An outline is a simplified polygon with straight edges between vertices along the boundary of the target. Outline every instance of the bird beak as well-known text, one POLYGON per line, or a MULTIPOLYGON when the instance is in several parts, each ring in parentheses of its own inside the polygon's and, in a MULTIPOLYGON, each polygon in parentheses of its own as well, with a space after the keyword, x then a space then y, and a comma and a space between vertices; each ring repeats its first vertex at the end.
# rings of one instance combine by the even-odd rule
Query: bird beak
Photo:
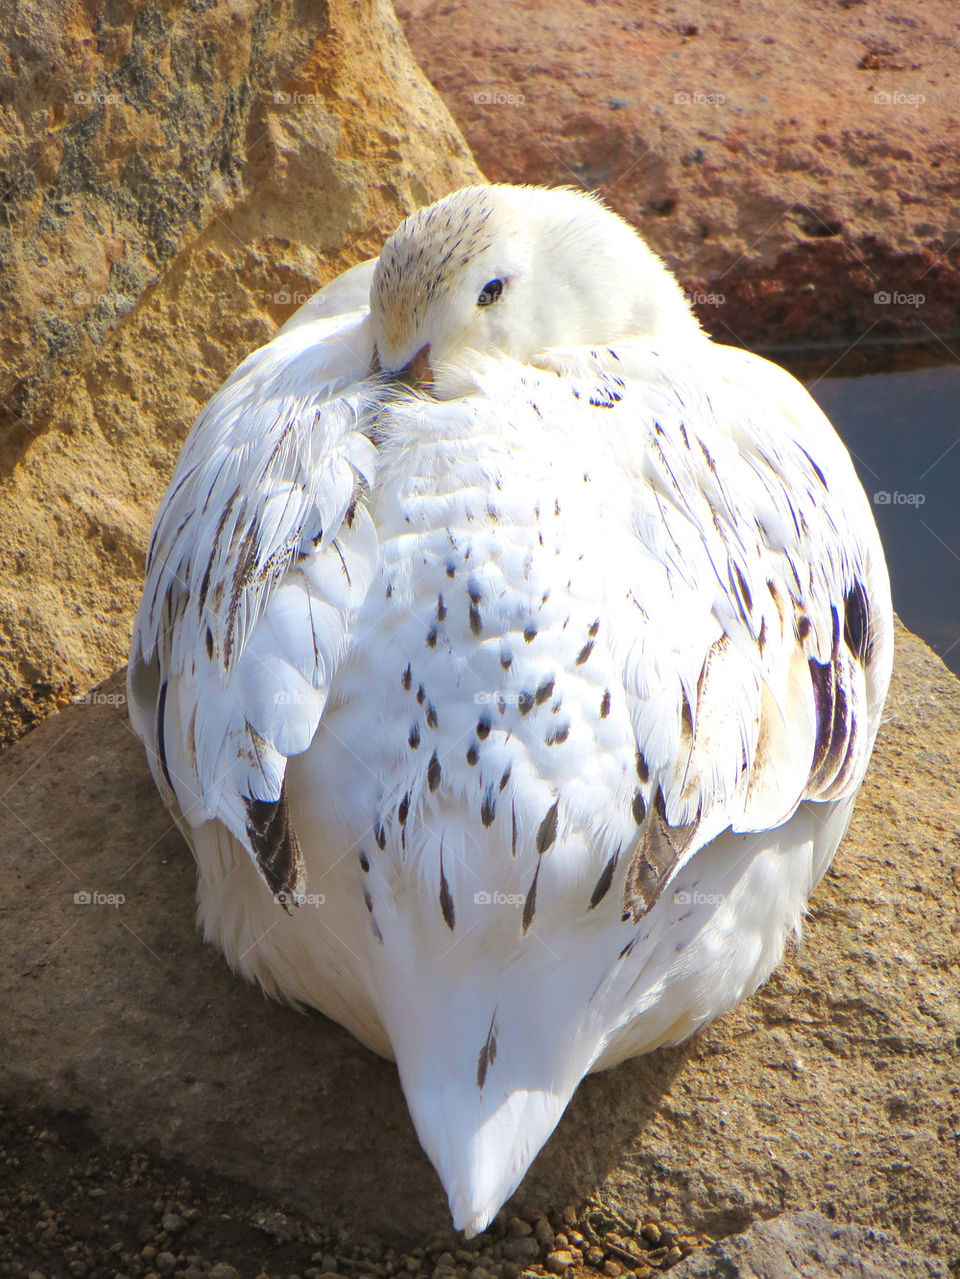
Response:
POLYGON ((431 347, 427 344, 421 348, 413 358, 404 366, 393 374, 395 379, 412 387, 422 388, 432 386, 434 379, 429 357, 431 347))

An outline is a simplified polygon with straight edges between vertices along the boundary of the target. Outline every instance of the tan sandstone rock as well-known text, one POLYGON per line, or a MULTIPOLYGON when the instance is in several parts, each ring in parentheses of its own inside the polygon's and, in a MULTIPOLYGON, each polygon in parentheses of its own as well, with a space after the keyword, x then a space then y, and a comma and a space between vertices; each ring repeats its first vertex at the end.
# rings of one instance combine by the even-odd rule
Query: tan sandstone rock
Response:
MULTIPOLYGON (((586 1081, 518 1193, 519 1204, 555 1210, 593 1194, 627 1221, 670 1221, 717 1236, 788 1209, 815 1209, 836 1220, 881 1227, 912 1248, 950 1258, 960 1249, 960 1185, 955 1172, 960 1125, 960 953, 957 741, 960 684, 919 640, 901 629, 892 692, 878 746, 847 839, 813 901, 802 948, 753 999, 681 1048, 657 1053, 586 1081)), ((0 1102, 79 1111, 107 1142, 128 1148, 155 1142, 157 1152, 238 1177, 325 1224, 422 1244, 450 1230, 440 1185, 416 1141, 393 1066, 374 1057, 334 1023, 272 1004, 236 978, 195 932, 192 859, 155 793, 141 748, 127 725, 120 674, 89 699, 50 718, 0 757, 2 929, 0 1102)))
POLYGON ((384 237, 407 212, 477 177, 477 170, 448 114, 413 61, 386 0, 264 5, 248 0, 205 6, 123 0, 106 8, 50 4, 7 7, 0 17, 0 261, 0 742, 11 740, 37 718, 105 676, 126 654, 150 526, 180 445, 198 409, 245 353, 265 341, 305 297, 348 266, 377 252, 384 237))
POLYGON ((730 1237, 697 1253, 673 1269, 673 1279, 791 1279, 837 1279, 838 1275, 854 1279, 948 1279, 947 1264, 897 1244, 882 1232, 858 1225, 840 1225, 815 1212, 792 1212, 752 1226, 742 1234, 730 1237))

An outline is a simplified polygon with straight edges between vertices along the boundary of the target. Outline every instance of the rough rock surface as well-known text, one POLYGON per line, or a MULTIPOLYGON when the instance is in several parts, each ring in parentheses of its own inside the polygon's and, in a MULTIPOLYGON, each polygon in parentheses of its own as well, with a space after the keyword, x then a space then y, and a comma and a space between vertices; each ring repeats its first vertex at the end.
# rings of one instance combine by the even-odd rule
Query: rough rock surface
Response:
POLYGON ((680 275, 713 335, 752 346, 839 340, 847 344, 900 334, 931 342, 940 358, 952 358, 933 336, 939 334, 958 352, 960 273, 960 204, 955 160, 960 143, 958 16, 953 0, 932 0, 911 7, 896 0, 817 0, 788 6, 773 0, 747 4, 692 0, 666 5, 639 5, 628 0, 564 0, 546 5, 532 0, 400 0, 398 10, 417 59, 443 95, 489 179, 594 187, 643 232, 680 275), (878 292, 892 295, 890 304, 874 303, 878 292))
POLYGON ((126 0, 104 7, 53 3, 6 6, 0 20, 0 528, 0 743, 104 676, 125 657, 150 525, 183 437, 198 409, 244 354, 267 339, 306 297, 344 268, 377 252, 385 235, 411 210, 478 176, 476 168, 447 112, 412 59, 386 0, 266 3, 248 0, 213 5, 126 0))
MULTIPOLYGON (((752 1000, 689 1043, 586 1080, 517 1197, 546 1209, 593 1196, 621 1220, 665 1219, 717 1237, 788 1209, 817 1209, 831 1218, 866 1222, 925 1252, 954 1258, 960 1250, 960 1185, 955 1174, 960 1112, 960 955, 957 736, 960 684, 920 641, 901 629, 889 710, 849 835, 814 900, 802 948, 752 1000)), ((246 1181, 325 1224, 419 1242, 450 1227, 439 1184, 417 1143, 392 1066, 373 1057, 335 1024, 272 1004, 236 979, 194 930, 192 860, 156 796, 140 747, 126 724, 122 676, 116 675, 86 701, 50 718, 0 758, 0 798, 6 819, 0 869, 5 887, 0 917, 6 959, 0 975, 5 1045, 0 1060, 0 1102, 81 1112, 96 1133, 123 1148, 153 1142, 164 1155, 246 1181)))
POLYGON ((858 1225, 838 1226, 820 1213, 796 1211, 752 1226, 743 1233, 726 1239, 687 1259, 673 1270, 674 1279, 782 1279, 904 1279, 947 1279, 948 1271, 943 1263, 902 1247, 881 1232, 858 1225))

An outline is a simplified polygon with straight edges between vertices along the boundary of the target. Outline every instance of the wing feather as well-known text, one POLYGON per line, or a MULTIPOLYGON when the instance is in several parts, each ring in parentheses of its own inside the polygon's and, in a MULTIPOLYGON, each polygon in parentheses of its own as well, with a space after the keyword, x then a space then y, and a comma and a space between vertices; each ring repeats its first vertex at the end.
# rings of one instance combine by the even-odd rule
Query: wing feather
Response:
POLYGON ((759 833, 785 824, 804 800, 830 801, 852 796, 862 780, 877 727, 892 663, 892 614, 884 559, 869 507, 846 450, 806 391, 785 372, 745 352, 713 347, 702 358, 718 361, 712 378, 678 351, 644 344, 618 346, 617 370, 628 374, 625 410, 633 400, 639 409, 618 447, 633 496, 629 524, 635 538, 623 625, 641 612, 643 624, 623 663, 637 745, 649 773, 642 790, 646 815, 625 877, 625 907, 636 919, 646 913, 689 858, 724 830, 759 833))
MULTIPOLYGON (((287 758, 306 750, 315 735, 335 672, 348 644, 350 625, 376 570, 379 543, 364 500, 376 481, 376 451, 365 433, 372 345, 365 308, 333 316, 320 304, 243 363, 203 410, 188 438, 158 515, 150 547, 143 600, 136 619, 128 676, 131 721, 147 747, 157 784, 168 803, 174 802, 189 829, 217 819, 246 847, 272 891, 302 890, 302 857, 286 811, 284 781, 287 758)), ((344 296, 356 302, 353 284, 344 296)))

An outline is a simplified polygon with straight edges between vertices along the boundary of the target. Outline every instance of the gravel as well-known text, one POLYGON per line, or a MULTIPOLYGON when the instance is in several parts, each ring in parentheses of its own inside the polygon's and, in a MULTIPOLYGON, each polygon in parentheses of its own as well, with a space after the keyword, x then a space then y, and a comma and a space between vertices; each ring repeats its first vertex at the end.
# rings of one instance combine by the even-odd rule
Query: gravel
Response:
POLYGON ((348 1237, 329 1231, 244 1185, 145 1150, 130 1151, 104 1145, 79 1115, 67 1112, 27 1111, 0 1105, 0 1275, 24 1279, 297 1279, 540 1279, 546 1275, 581 1279, 645 1279, 670 1266, 709 1240, 686 1234, 670 1223, 627 1222, 595 1204, 548 1213, 531 1204, 508 1205, 484 1234, 467 1242, 453 1232, 402 1252, 375 1237, 348 1237))

